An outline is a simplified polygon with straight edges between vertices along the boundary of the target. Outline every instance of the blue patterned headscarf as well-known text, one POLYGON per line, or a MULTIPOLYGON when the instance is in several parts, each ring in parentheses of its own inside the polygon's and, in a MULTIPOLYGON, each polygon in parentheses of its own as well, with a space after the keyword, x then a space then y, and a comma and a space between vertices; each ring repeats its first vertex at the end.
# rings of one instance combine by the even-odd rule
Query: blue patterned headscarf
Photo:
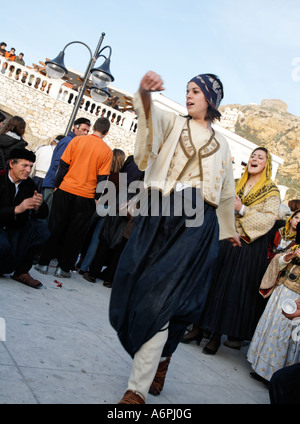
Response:
POLYGON ((223 97, 223 89, 218 78, 212 74, 202 74, 194 77, 188 82, 194 82, 200 87, 206 98, 209 104, 216 110, 218 109, 220 104, 223 97))

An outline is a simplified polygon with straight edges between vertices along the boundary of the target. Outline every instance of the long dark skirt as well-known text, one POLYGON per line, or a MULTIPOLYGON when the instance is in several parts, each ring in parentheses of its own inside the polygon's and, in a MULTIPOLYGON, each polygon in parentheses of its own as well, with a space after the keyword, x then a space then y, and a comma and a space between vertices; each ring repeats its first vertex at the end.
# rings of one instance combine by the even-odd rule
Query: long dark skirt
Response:
POLYGON ((248 244, 242 240, 242 247, 234 247, 226 240, 220 241, 219 254, 214 271, 211 288, 203 315, 199 323, 202 329, 219 334, 223 334, 243 340, 251 340, 259 319, 265 307, 267 301, 259 294, 259 287, 263 276, 268 266, 267 256, 268 240, 267 235, 261 237, 252 243, 248 244))
POLYGON ((120 258, 113 283, 110 304, 110 322, 117 332, 120 340, 127 352, 133 357, 140 347, 154 336, 165 324, 169 321, 169 337, 163 352, 163 356, 167 356, 173 353, 182 337, 187 326, 194 322, 203 309, 210 287, 212 265, 216 258, 218 251, 218 242, 219 228, 215 208, 204 203, 204 224, 198 227, 186 227, 186 216, 166 216, 145 216, 136 218, 133 231, 120 258))

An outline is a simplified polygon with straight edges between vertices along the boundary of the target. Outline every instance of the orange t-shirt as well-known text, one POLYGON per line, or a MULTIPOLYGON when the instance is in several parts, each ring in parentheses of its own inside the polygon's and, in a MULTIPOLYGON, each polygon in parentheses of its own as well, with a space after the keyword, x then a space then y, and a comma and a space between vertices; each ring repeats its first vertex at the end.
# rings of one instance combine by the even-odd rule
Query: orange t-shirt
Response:
POLYGON ((16 55, 11 54, 10 51, 5 53, 5 57, 9 59, 7 60, 14 61, 15 61, 16 55))
POLYGON ((61 190, 83 197, 90 198, 94 198, 97 184, 97 175, 109 175, 110 171, 113 153, 109 146, 97 135, 92 134, 92 135, 74 137, 68 145, 61 158, 66 163, 70 165, 67 173, 64 177, 59 187, 61 190))

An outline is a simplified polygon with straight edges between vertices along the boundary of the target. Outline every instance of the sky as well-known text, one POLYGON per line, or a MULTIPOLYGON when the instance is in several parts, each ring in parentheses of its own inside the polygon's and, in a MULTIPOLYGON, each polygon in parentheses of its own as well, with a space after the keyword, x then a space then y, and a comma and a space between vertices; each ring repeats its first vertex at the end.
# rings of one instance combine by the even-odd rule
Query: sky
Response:
MULTIPOLYGON (((101 0, 85 2, 76 0, 52 1, 48 2, 32 0, 15 0, 2 6, 0 22, 0 41, 7 42, 7 49, 15 47, 17 53, 24 52, 26 65, 55 58, 68 42, 77 41, 87 44, 94 54, 102 32, 106 34, 102 46, 108 45, 112 48, 111 71, 115 79, 112 85, 133 94, 138 88, 141 78, 150 69, 160 74, 164 81, 164 95, 185 106, 186 85, 189 80, 200 73, 215 73, 223 81, 225 95, 221 105, 259 103, 264 99, 281 99, 287 104, 289 113, 300 117, 300 0, 150 0, 122 0, 105 1, 101 0)), ((73 44, 65 50, 65 62, 66 66, 84 73, 90 59, 88 49, 80 44, 73 44)), ((99 58, 95 66, 100 66, 103 60, 99 58)))

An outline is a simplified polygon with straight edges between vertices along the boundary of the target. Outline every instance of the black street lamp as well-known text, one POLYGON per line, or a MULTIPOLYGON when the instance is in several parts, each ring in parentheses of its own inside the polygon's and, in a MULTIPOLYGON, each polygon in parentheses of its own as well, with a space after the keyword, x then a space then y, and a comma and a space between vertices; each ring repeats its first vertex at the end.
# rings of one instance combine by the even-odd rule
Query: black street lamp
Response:
POLYGON ((91 96, 94 101, 99 102, 104 102, 110 95, 110 93, 106 87, 115 80, 110 71, 110 59, 112 51, 111 46, 106 46, 101 49, 101 47, 105 34, 106 33, 102 33, 95 51, 94 55, 93 55, 88 45, 79 41, 73 41, 67 44, 55 59, 45 62, 46 66, 46 71, 50 78, 57 79, 61 78, 68 72, 64 62, 64 53, 66 48, 71 44, 78 43, 87 47, 90 53, 90 60, 85 73, 83 83, 80 91, 78 94, 65 134, 67 134, 71 129, 80 106, 87 84, 90 75, 91 73, 93 84, 96 84, 91 87, 91 96), (105 60, 101 66, 97 68, 91 68, 99 57, 104 57, 105 60), (107 57, 101 53, 106 49, 109 49, 109 56, 107 57))

